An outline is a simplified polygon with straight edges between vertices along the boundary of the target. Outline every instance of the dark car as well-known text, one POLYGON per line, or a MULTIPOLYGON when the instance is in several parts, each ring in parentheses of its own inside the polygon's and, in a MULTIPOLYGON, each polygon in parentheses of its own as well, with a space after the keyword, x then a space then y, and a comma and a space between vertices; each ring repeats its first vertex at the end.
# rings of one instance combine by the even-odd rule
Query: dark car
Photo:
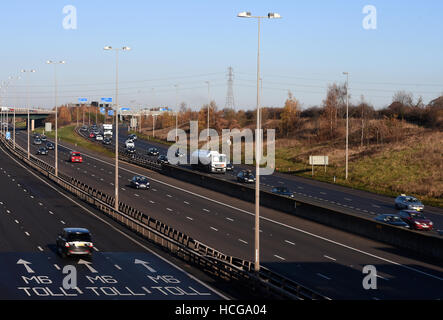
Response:
POLYGON ((158 156, 159 154, 159 152, 157 148, 149 148, 147 154, 150 156, 158 156))
POLYGON ((402 220, 402 219, 399 215, 391 214, 383 214, 376 217, 375 220, 379 222, 384 223, 391 225, 397 226, 399 227, 410 228, 408 224, 402 220))
POLYGON ((80 130, 83 132, 86 132, 88 130, 87 126, 82 126, 80 130))
POLYGON ((233 171, 234 169, 234 165, 232 163, 228 163, 226 166, 226 171, 233 171))
POLYGON ((407 223, 410 227, 411 229, 420 230, 432 230, 433 228, 433 222, 425 217, 422 212, 418 212, 414 210, 403 210, 399 212, 399 215, 403 221, 407 223))
POLYGON ((244 183, 253 183, 257 180, 256 179, 252 173, 248 170, 242 170, 244 171, 240 171, 237 176, 237 181, 244 183))
POLYGON ((54 150, 55 149, 55 145, 53 143, 49 142, 46 144, 46 148, 49 150, 54 150))
POLYGON ((130 184, 131 187, 138 189, 149 189, 150 187, 150 183, 146 177, 142 176, 134 176, 131 181, 130 184))
POLYGON ((46 147, 42 147, 37 150, 37 155, 48 155, 48 149, 44 148, 46 147))
POLYGON ((41 135, 40 138, 40 139, 42 142, 46 142, 47 141, 47 137, 45 135, 41 135))
POLYGON ((113 142, 112 141, 110 138, 106 137, 105 137, 102 142, 104 145, 109 145, 113 142))
POLYGON ((290 197, 293 198, 294 196, 293 192, 291 192, 288 188, 284 187, 275 187, 271 190, 272 192, 273 193, 278 194, 284 196, 290 197))
POLYGON ((57 251, 63 258, 73 255, 85 255, 90 257, 92 256, 93 244, 91 234, 88 229, 80 228, 65 228, 59 235, 56 241, 57 251))
POLYGON ((137 136, 134 134, 130 134, 132 135, 129 135, 127 140, 133 140, 133 141, 137 140, 137 136))
POLYGON ((157 159, 157 163, 162 164, 169 164, 169 160, 168 160, 167 156, 164 155, 160 155, 157 159))
POLYGON ((132 155, 136 153, 136 149, 133 147, 129 147, 125 148, 125 153, 130 154, 132 155))
POLYGON ((33 142, 34 144, 35 145, 41 145, 42 144, 42 140, 40 138, 36 138, 36 140, 35 138, 33 142))

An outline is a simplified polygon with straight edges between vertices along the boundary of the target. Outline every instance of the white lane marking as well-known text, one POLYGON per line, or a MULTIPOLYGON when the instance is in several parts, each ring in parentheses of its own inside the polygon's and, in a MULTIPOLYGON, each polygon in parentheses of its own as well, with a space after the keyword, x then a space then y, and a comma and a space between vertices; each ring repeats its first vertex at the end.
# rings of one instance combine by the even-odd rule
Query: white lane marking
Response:
POLYGON ((45 250, 40 246, 38 246, 38 249, 43 252, 45 250))
MULTIPOLYGON (((434 278, 443 282, 443 278, 430 274, 425 272, 391 260, 364 251, 338 242, 315 234, 283 223, 272 219, 261 216, 260 219, 294 230, 313 237, 348 249, 380 260, 406 269, 412 271, 434 278)), ((249 215, 251 216, 255 216, 255 213, 250 212, 227 204, 190 191, 164 182, 151 177, 151 180, 156 182, 167 186, 173 188, 182 192, 190 194, 200 198, 232 209, 249 215)), ((115 166, 113 164, 89 155, 85 153, 84 155, 93 159, 111 166, 115 166)), ((134 174, 139 174, 134 171, 124 168, 120 169, 134 174)), ((8 154, 9 157, 18 163, 13 157, 8 154)), ((63 147, 70 149, 64 146, 63 147)), ((155 191, 155 189, 151 189, 155 191)))
POLYGON ((30 236, 29 232, 25 232, 25 234, 29 237, 30 236))
POLYGON ((208 212, 209 212, 211 211, 207 209, 203 209, 203 211, 208 212))
POLYGON ((232 222, 234 221, 234 219, 226 217, 226 219, 232 222))
POLYGON ((287 240, 285 240, 285 243, 287 243, 291 245, 295 245, 295 243, 287 240))
POLYGON ((372 206, 376 208, 380 208, 380 206, 373 204, 372 206))
POLYGON ((9 215, 11 212, 10 210, 6 210, 6 211, 9 215))
POLYGON ((64 225, 67 224, 63 221, 59 221, 64 225))
POLYGON ((317 275, 327 280, 331 280, 332 279, 322 274, 318 273, 317 274, 317 275))
POLYGON ((190 203, 186 201, 184 201, 185 204, 190 205, 190 203))
POLYGON ((330 260, 335 261, 336 261, 336 259, 328 256, 326 255, 324 255, 324 257, 330 260))
POLYGON ((218 229, 214 228, 215 227, 211 227, 209 228, 217 232, 218 232, 218 229))
POLYGON ((14 223, 19 224, 19 221, 17 220, 14 221, 16 222, 14 223))
POLYGON ((126 189, 125 188, 121 188, 122 191, 126 191, 126 189))
POLYGON ((186 218, 192 221, 195 220, 193 218, 189 217, 186 218))
POLYGON ((249 243, 241 239, 239 239, 237 240, 245 244, 247 244, 249 243))
POLYGON ((122 270, 122 268, 116 264, 113 266, 119 270, 122 270))
POLYGON ((98 248, 94 246, 93 249, 98 252, 100 250, 98 248))
POLYGON ((52 215, 53 215, 55 214, 51 211, 48 212, 52 215))
POLYGON ((151 200, 148 201, 152 204, 155 204, 155 202, 151 200))
POLYGON ((165 208, 169 211, 172 212, 174 210, 170 208, 165 208))
POLYGON ((285 261, 286 259, 280 256, 276 255, 273 256, 281 260, 285 261))
POLYGON ((54 264, 54 266, 57 270, 61 270, 61 268, 56 264, 54 264))
POLYGON ((348 201, 352 201, 352 199, 348 198, 344 198, 344 200, 348 201))
POLYGON ((134 194, 134 196, 139 197, 141 197, 137 194, 134 194))
POLYGON ((172 196, 168 194, 167 193, 167 197, 172 198, 172 196))

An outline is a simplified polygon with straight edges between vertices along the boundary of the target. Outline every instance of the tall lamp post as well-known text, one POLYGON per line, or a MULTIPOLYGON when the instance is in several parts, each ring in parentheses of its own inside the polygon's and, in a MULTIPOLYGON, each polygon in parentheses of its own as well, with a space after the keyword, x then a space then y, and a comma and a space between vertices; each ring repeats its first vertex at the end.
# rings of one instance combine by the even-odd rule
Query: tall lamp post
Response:
MULTIPOLYGON (((25 81, 26 93, 26 98, 27 118, 27 153, 28 161, 30 158, 30 122, 29 103, 29 97, 28 86, 29 80, 27 79, 26 83, 25 81)), ((29 70, 24 70, 24 69, 20 72, 25 74, 28 73, 34 73, 37 71, 33 69, 29 70)))
POLYGON ((55 109, 55 176, 58 177, 58 108, 57 103, 58 105, 57 98, 57 65, 63 64, 67 64, 66 63, 65 61, 53 61, 49 60, 45 63, 54 65, 54 89, 55 109))
POLYGON ((113 50, 116 52, 116 77, 115 100, 115 124, 116 128, 115 139, 115 210, 118 211, 119 209, 119 192, 118 188, 119 184, 119 172, 118 167, 119 169, 118 149, 119 127, 118 112, 119 108, 118 93, 118 86, 119 68, 118 64, 119 60, 118 59, 120 50, 125 51, 129 51, 132 49, 126 46, 119 48, 114 48, 110 46, 104 46, 104 50, 108 51, 113 50))
POLYGON ((250 12, 241 12, 236 16, 242 18, 253 18, 257 19, 258 23, 258 41, 257 64, 257 112, 256 149, 256 174, 255 197, 255 259, 254 268, 256 272, 260 271, 260 173, 261 151, 262 146, 261 137, 260 105, 260 88, 259 84, 260 80, 260 25, 261 19, 271 19, 282 18, 278 13, 270 13, 266 16, 252 16, 250 12))
POLYGON ((343 72, 344 76, 345 74, 347 78, 346 83, 346 105, 347 103, 346 110, 346 168, 345 179, 348 180, 348 171, 349 151, 349 96, 348 92, 349 78, 349 73, 347 72, 343 72))

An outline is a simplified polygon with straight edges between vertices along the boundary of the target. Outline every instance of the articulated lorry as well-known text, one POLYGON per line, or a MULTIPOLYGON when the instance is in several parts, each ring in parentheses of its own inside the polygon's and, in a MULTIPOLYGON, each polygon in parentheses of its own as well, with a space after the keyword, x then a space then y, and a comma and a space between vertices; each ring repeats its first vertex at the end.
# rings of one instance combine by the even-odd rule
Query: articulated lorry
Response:
POLYGON ((193 152, 190 159, 192 168, 213 173, 226 173, 227 159, 226 154, 221 154, 216 151, 202 150, 200 149, 193 152))

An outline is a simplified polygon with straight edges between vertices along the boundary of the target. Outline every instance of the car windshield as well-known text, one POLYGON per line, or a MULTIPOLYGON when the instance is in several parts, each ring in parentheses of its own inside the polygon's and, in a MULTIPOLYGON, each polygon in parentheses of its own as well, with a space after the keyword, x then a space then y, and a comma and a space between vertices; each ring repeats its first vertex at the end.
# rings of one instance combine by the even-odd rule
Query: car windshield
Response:
POLYGON ((139 178, 136 180, 140 183, 144 184, 148 183, 148 179, 146 178, 139 178))
POLYGON ((407 202, 415 203, 419 201, 417 199, 412 197, 409 197, 405 199, 407 202))
POLYGON ((410 215, 412 218, 419 219, 426 219, 424 215, 418 212, 411 212, 410 215))
POLYGON ((87 242, 91 242, 91 239, 90 234, 86 233, 69 233, 66 240, 69 242, 82 241, 87 242))
POLYGON ((80 156, 80 153, 72 153, 72 156, 80 156))

